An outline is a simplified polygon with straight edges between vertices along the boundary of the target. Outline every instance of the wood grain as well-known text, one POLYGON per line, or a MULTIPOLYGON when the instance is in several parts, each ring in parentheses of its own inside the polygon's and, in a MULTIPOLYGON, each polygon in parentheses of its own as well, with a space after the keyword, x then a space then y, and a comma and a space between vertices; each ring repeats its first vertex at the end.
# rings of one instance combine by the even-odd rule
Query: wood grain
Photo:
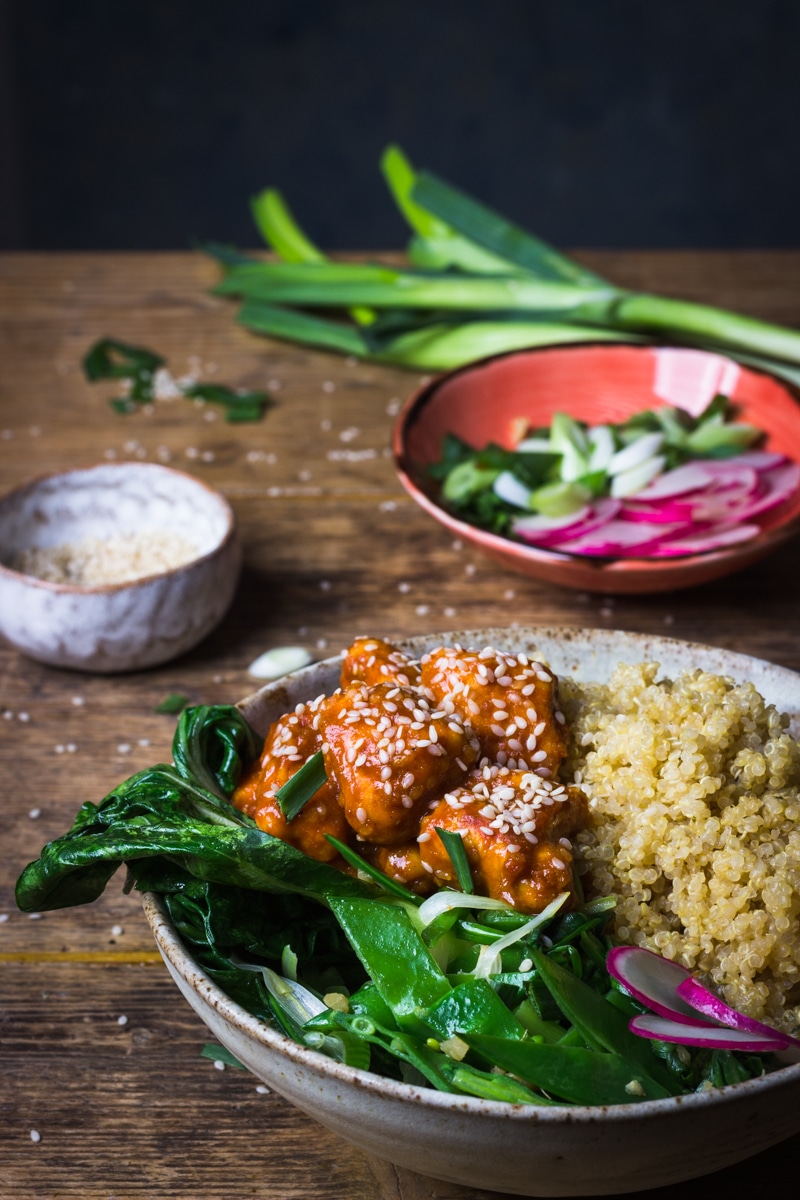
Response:
MULTIPOLYGON (((47 668, 0 644, 0 784, 4 819, 0 861, 0 1049, 3 1066, 0 1198, 219 1197, 238 1194, 282 1200, 492 1200, 489 1194, 442 1184, 367 1158, 237 1070, 218 1071, 200 1053, 208 1032, 182 1000, 158 958, 136 897, 123 895, 121 875, 94 906, 31 917, 13 907, 14 881, 45 841, 61 833, 83 801, 98 800, 132 771, 168 757, 175 719, 153 711, 167 693, 182 692, 193 702, 235 702, 257 686, 246 668, 271 645, 302 644, 316 658, 334 654, 363 631, 394 636, 517 623, 628 629, 731 647, 800 669, 800 543, 728 581, 656 597, 604 598, 553 589, 511 573, 459 546, 404 495, 387 452, 393 419, 403 399, 420 382, 416 374, 361 364, 255 337, 236 325, 232 306, 210 295, 217 269, 200 255, 188 254, 7 255, 0 258, 0 487, 3 491, 34 475, 115 457, 170 462, 223 490, 235 508, 246 551, 241 585, 227 618, 203 644, 179 660, 152 670, 109 678, 47 668), (258 425, 229 425, 213 410, 178 398, 123 418, 106 404, 112 389, 83 379, 80 356, 101 335, 139 342, 167 356, 170 369, 239 387, 269 387, 276 401, 258 425)), ((800 326, 800 253, 686 253, 583 253, 586 264, 626 285, 709 302, 800 326)), ((709 1184, 748 1187, 795 1161, 797 1138, 731 1171, 680 1188, 690 1200, 709 1184)))

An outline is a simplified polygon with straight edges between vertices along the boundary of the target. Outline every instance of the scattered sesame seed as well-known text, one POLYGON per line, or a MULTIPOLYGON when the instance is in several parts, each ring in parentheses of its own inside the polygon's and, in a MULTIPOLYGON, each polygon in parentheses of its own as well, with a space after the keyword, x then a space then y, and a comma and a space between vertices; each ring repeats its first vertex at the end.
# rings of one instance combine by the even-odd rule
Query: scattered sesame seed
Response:
POLYGON ((29 812, 29 818, 34 819, 38 819, 41 815, 41 808, 32 808, 29 812))
POLYGON ((256 1085, 255 1091, 259 1094, 270 1094, 270 1089, 262 1084, 256 1085))
POLYGON ((0 913, 0 923, 4 923, 8 921, 10 916, 6 913, 2 913, 1 915, 0 913))
POLYGON ((41 1140, 41 1134, 36 1129, 30 1129, 30 1138, 33 1143, 39 1143, 41 1140))
POLYGON ((19 712, 17 719, 21 722, 26 723, 30 721, 30 715, 26 712, 19 712))
POLYGON ((407 594, 411 589, 411 585, 407 582, 403 581, 398 584, 398 591, 403 594, 407 594))
POLYGON ((71 702, 74 706, 79 707, 83 706, 85 703, 85 698, 79 695, 76 695, 71 698, 71 702))
POLYGON ((116 923, 111 930, 112 935, 116 937, 121 935, 125 932, 122 926, 116 923))
POLYGON ((221 1060, 214 1060, 213 1064, 214 1068, 221 1071, 225 1070, 225 1063, 221 1060))
POLYGON ((128 1017, 124 1014, 117 1017, 117 1024, 121 1026, 127 1025, 128 1021, 128 1017))
POLYGON ((130 753, 132 748, 130 744, 126 743, 122 743, 117 746, 117 753, 124 755, 130 753))

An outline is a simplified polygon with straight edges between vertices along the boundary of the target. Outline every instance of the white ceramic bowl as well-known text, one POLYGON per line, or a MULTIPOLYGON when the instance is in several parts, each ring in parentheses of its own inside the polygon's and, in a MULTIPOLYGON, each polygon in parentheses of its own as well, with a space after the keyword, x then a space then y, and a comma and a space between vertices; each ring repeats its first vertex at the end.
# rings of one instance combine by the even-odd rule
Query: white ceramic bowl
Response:
POLYGON ((23 484, 0 499, 0 634, 26 655, 52 665, 103 673, 145 668, 172 659, 195 645, 217 625, 231 603, 239 576, 241 555, 233 511, 222 495, 189 475, 154 463, 112 463, 47 476, 23 484), (172 533, 192 544, 196 552, 189 562, 125 582, 88 586, 45 581, 11 568, 8 564, 25 549, 45 550, 90 539, 108 539, 120 534, 172 533))
MULTIPOLYGON (((293 1042, 234 1003, 205 974, 187 952, 154 895, 144 897, 145 912, 170 973, 186 999, 217 1039, 260 1079, 318 1121, 367 1152, 429 1176, 472 1187, 528 1196, 567 1196, 620 1194, 673 1184, 730 1166, 800 1131, 800 1065, 789 1066, 763 1078, 684 1097, 609 1107, 532 1108, 452 1095, 395 1082, 334 1061, 293 1042)), ((762 694, 792 716, 796 730, 800 712, 800 675, 744 655, 664 638, 599 630, 519 628, 449 633, 402 643, 415 654, 442 643, 524 650, 549 662, 557 673, 586 681, 603 681, 619 662, 659 661, 667 674, 693 666, 753 682, 762 694)), ((264 688, 240 703, 242 711, 259 732, 298 702, 337 687, 341 660, 335 657, 264 688)))

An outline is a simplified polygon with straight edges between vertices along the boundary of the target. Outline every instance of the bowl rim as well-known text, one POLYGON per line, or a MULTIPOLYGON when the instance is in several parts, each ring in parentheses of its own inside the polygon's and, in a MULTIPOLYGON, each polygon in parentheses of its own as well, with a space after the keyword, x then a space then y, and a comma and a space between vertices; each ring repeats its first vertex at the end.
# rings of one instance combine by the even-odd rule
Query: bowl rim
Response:
POLYGON ((508 538, 462 520, 447 509, 416 480, 419 475, 407 450, 408 431, 441 386, 460 376, 510 358, 536 356, 551 353, 567 357, 572 351, 590 348, 600 352, 633 351, 639 353, 661 349, 683 350, 724 359, 751 373, 765 376, 793 396, 791 385, 766 370, 740 363, 726 354, 670 343, 613 343, 588 339, 581 342, 535 346, 493 354, 425 378, 407 398, 394 421, 391 437, 392 457, 399 480, 409 496, 432 517, 458 536, 480 544, 486 552, 552 565, 576 563, 604 574, 617 572, 628 573, 635 571, 667 572, 720 562, 728 562, 753 554, 760 556, 800 533, 800 512, 790 519, 762 531, 753 538, 727 547, 667 558, 595 556, 563 552, 508 538))
MULTIPOLYGON (((482 1099, 399 1082, 360 1068, 348 1066, 298 1043, 243 1008, 206 974, 184 945, 166 912, 160 895, 144 891, 142 898, 144 913, 162 956, 191 988, 229 1024, 267 1050, 277 1052, 313 1074, 376 1093, 386 1099, 436 1109, 535 1123, 593 1123, 600 1119, 618 1121, 660 1119, 683 1110, 730 1103, 774 1089, 800 1087, 800 1063, 789 1064, 763 1076, 703 1092, 618 1105, 543 1107, 482 1099)), ((732 650, 655 634, 565 626, 511 626, 461 631, 445 631, 393 639, 393 644, 414 651, 428 645, 449 642, 490 644, 492 635, 563 639, 568 647, 576 637, 615 639, 649 646, 680 647, 682 652, 700 651, 724 654, 746 668, 749 663, 797 678, 797 672, 760 658, 732 650)), ((341 661, 340 653, 318 661, 295 672, 288 678, 300 684, 309 676, 309 686, 321 670, 334 670, 341 661)), ((238 702, 238 708, 247 708, 266 694, 280 695, 287 677, 268 682, 238 702)))
POLYGON ((26 492, 34 492, 41 486, 58 479, 76 475, 89 475, 100 470, 134 470, 154 471, 184 480, 203 492, 218 505, 225 522, 224 530, 212 548, 178 565, 116 583, 81 585, 41 579, 17 570, 0 561, 0 579, 7 577, 19 583, 59 594, 82 596, 112 594, 135 589, 195 569, 224 552, 236 540, 237 526, 235 513, 229 501, 219 490, 188 472, 160 463, 126 460, 94 463, 84 467, 75 467, 44 473, 21 482, 0 496, 0 512, 8 500, 26 492))

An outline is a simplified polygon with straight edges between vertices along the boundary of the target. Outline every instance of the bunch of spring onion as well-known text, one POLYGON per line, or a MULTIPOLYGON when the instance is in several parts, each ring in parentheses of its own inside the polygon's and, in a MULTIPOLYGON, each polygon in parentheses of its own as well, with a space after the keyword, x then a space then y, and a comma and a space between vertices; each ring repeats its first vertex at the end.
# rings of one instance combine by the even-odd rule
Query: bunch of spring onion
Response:
POLYGON ((800 332, 720 309, 619 288, 429 172, 415 170, 398 146, 389 146, 379 164, 391 195, 410 228, 406 270, 382 262, 353 263, 330 261, 298 226, 280 192, 269 187, 252 200, 252 211, 260 233, 279 261, 267 261, 218 244, 206 247, 225 271, 216 292, 240 299, 239 322, 257 333, 325 348, 362 359, 424 370, 447 370, 487 356, 530 347, 574 342, 673 342, 722 353, 800 386, 800 332))

